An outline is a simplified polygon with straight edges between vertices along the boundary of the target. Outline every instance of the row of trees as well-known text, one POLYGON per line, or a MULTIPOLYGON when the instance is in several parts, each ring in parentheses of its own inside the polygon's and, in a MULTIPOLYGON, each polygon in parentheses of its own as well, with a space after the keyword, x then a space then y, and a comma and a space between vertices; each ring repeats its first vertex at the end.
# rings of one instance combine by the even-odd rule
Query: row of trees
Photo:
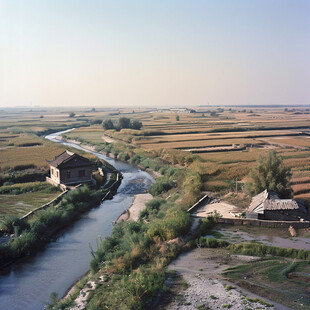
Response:
POLYGON ((128 118, 124 117, 122 117, 117 120, 112 120, 110 119, 104 120, 102 124, 104 129, 107 130, 114 129, 118 131, 119 131, 122 129, 131 129, 140 130, 142 126, 142 122, 141 122, 137 120, 132 120, 128 118))

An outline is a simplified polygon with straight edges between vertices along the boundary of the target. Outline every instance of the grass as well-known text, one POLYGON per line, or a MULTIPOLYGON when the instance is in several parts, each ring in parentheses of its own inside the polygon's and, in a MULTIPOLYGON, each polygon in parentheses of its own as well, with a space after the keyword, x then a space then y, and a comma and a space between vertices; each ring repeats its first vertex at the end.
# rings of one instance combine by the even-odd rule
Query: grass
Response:
POLYGON ((78 128, 72 132, 66 133, 65 136, 72 139, 76 139, 78 138, 89 141, 92 141, 92 143, 103 143, 102 134, 103 136, 103 128, 98 127, 94 127, 90 128, 86 127, 88 128, 78 128))
MULTIPOLYGON (((0 149, 0 170, 12 169, 17 165, 34 165, 38 168, 47 167, 48 165, 46 161, 48 159, 53 159, 57 155, 58 155, 66 149, 63 146, 40 139, 42 145, 29 147, 18 147, 14 146, 4 149, 0 149)), ((29 141, 26 138, 25 141, 29 141)))
POLYGON ((19 217, 24 215, 35 208, 39 207, 44 204, 52 200, 58 196, 60 192, 50 194, 48 193, 34 192, 32 193, 28 193, 17 195, 0 195, 0 221, 6 216, 17 216, 19 217))
POLYGON ((219 298, 213 295, 208 296, 211 298, 209 299, 215 300, 219 298))
MULTIPOLYGON (((286 305, 295 309, 309 309, 306 307, 310 307, 310 300, 307 299, 309 286, 309 280, 310 264, 306 261, 294 261, 284 258, 267 258, 262 261, 256 262, 252 262, 227 269, 223 275, 240 286, 247 288, 256 294, 286 305)), ((246 300, 252 303, 259 303, 267 307, 272 307, 271 304, 262 299, 258 298, 247 297, 246 300)))

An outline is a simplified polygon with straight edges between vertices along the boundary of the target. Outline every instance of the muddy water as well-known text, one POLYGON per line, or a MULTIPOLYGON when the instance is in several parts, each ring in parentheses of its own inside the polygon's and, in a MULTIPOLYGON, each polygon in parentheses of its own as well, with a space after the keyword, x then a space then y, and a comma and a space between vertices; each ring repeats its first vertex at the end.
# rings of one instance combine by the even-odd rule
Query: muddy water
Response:
POLYGON ((301 249, 310 250, 310 238, 305 236, 308 232, 303 231, 300 236, 294 237, 290 237, 288 230, 282 229, 260 228, 254 227, 248 228, 240 227, 242 228, 230 227, 223 227, 223 226, 217 229, 220 233, 224 235, 225 239, 231 242, 245 242, 258 241, 270 246, 274 246, 278 247, 289 248, 301 249), (277 236, 274 235, 277 234, 277 236))
MULTIPOLYGON (((35 256, 20 260, 10 268, 0 273, 0 310, 33 310, 42 309, 46 303, 51 292, 57 292, 58 296, 62 296, 70 286, 74 282, 89 269, 89 262, 91 258, 89 245, 96 249, 96 238, 100 235, 103 237, 110 235, 112 228, 112 223, 125 209, 129 208, 132 203, 135 194, 142 193, 148 190, 150 186, 154 181, 152 177, 147 173, 129 164, 108 158, 104 155, 92 152, 98 157, 107 161, 123 173, 123 181, 116 194, 112 200, 105 201, 98 207, 83 215, 81 219, 75 223, 54 242, 49 244, 39 253, 35 256)), ((47 136, 51 141, 60 142, 54 139, 60 133, 47 136)), ((79 147, 73 144, 65 144, 75 147, 79 147)))

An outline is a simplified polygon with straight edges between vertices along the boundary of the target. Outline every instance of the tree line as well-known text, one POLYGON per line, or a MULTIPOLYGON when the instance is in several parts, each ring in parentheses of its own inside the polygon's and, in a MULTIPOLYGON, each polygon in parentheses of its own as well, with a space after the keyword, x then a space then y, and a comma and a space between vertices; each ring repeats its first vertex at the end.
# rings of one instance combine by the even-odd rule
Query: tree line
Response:
POLYGON ((116 120, 108 119, 107 119, 102 122, 103 127, 106 131, 107 130, 113 129, 119 131, 122 129, 133 129, 140 130, 142 126, 142 122, 141 122, 138 120, 131 120, 130 118, 122 117, 116 120))

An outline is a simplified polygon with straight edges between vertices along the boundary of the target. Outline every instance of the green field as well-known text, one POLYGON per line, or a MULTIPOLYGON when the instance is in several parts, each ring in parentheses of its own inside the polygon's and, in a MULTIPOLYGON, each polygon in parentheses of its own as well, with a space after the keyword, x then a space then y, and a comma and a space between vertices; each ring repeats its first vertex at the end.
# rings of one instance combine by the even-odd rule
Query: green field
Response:
POLYGON ((305 309, 310 309, 309 290, 310 286, 309 279, 310 266, 308 262, 304 261, 296 262, 290 259, 268 258, 261 261, 229 268, 224 274, 226 278, 240 286, 250 290, 255 293, 298 310, 305 309))
POLYGON ((47 203, 57 197, 61 193, 50 193, 35 192, 31 193, 27 193, 18 195, 0 195, 0 222, 6 216, 15 216, 20 217, 26 214, 30 211, 47 203))

